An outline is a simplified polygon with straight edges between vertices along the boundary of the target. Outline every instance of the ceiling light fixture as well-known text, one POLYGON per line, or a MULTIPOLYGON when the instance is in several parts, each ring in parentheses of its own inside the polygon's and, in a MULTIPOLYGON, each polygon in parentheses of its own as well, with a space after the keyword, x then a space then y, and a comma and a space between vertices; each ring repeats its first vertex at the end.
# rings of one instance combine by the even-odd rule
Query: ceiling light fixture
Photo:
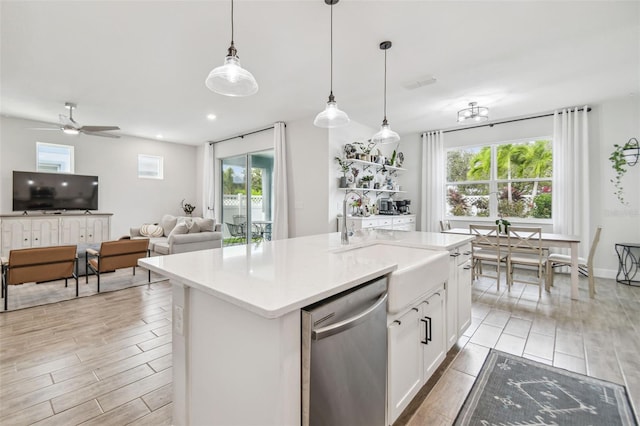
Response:
POLYGON ((387 74, 387 51, 393 44, 389 41, 385 41, 379 44, 379 48, 384 51, 384 116, 380 131, 375 134, 372 138, 372 142, 381 144, 397 142, 401 139, 398 134, 392 130, 391 130, 387 120, 386 113, 386 96, 387 74))
POLYGON ((251 73, 241 67, 237 51, 234 45, 234 17, 233 0, 231 0, 231 41, 229 49, 223 65, 212 70, 205 81, 206 86, 212 91, 222 95, 236 97, 254 95, 258 90, 258 85, 255 79, 251 73))
POLYGON ((333 5, 338 3, 339 0, 324 0, 325 3, 331 7, 330 30, 330 94, 325 109, 317 115, 314 121, 314 125, 318 127, 328 128, 332 128, 344 126, 348 124, 350 120, 347 114, 338 108, 332 90, 333 66, 333 5))
POLYGON ((211 113, 212 114, 208 114, 207 117, 208 120, 215 120, 217 118, 216 115, 211 113))
POLYGON ((488 115, 489 111, 488 108, 478 106, 477 102, 470 102, 469 107, 458 111, 458 117, 457 119, 458 123, 463 123, 467 121, 482 122, 488 120, 488 115))

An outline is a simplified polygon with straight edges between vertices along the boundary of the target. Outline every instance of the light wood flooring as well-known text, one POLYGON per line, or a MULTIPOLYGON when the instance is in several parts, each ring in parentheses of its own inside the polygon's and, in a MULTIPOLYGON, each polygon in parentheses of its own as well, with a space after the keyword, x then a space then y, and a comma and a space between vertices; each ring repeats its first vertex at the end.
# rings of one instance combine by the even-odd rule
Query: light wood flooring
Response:
MULTIPOLYGON (((113 292, 0 314, 0 425, 48 424, 57 425, 91 424, 102 425, 162 425, 171 423, 171 290, 168 282, 164 281, 113 292)), ((626 385, 636 410, 640 405, 640 289, 618 284, 611 280, 597 279, 597 298, 590 301, 586 290, 581 288, 579 301, 570 301, 567 276, 559 276, 551 294, 545 294, 539 301, 536 287, 517 283, 509 293, 503 284, 497 292, 494 280, 484 278, 474 284, 473 324, 449 353, 445 362, 395 425, 451 425, 491 347, 603 379, 626 385)), ((586 280, 581 280, 582 287, 586 287, 586 280)))

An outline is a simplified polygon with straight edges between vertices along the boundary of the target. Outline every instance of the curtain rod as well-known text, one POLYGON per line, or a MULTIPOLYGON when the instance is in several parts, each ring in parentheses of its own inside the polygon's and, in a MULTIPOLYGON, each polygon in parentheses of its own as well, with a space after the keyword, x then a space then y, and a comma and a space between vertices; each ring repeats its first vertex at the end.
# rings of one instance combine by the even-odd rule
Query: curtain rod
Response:
MULTIPOLYGON (((485 127, 492 127, 495 125, 503 124, 521 121, 540 118, 552 116, 556 113, 546 113, 525 117, 517 118, 479 125, 467 127, 463 127, 453 128, 442 130, 443 133, 448 133, 478 128, 485 127)), ((589 112, 593 109, 591 107, 587 107, 587 112, 589 112)), ((578 108, 577 112, 585 110, 583 108, 578 108)), ((427 132, 422 132, 422 134, 429 133, 427 132)), ((564 112, 560 111, 558 112, 561 114, 564 112)))
MULTIPOLYGON (((243 138, 250 135, 262 132, 268 130, 274 130, 274 125, 267 127, 253 131, 238 135, 219 140, 215 141, 209 141, 207 142, 211 145, 222 142, 238 138, 243 138)), ((286 129, 286 124, 284 124, 284 125, 286 129)))

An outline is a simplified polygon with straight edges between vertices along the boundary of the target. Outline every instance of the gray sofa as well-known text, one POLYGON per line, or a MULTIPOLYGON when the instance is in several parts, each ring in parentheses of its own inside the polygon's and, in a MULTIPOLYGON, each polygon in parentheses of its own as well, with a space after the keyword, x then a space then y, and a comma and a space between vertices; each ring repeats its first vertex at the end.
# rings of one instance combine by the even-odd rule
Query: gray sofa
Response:
POLYGON ((130 228, 130 238, 149 238, 149 249, 151 253, 162 255, 180 253, 222 247, 222 239, 221 224, 215 224, 214 219, 206 219, 198 217, 178 217, 170 215, 164 215, 159 223, 155 224, 147 224, 140 227, 134 227, 130 228))

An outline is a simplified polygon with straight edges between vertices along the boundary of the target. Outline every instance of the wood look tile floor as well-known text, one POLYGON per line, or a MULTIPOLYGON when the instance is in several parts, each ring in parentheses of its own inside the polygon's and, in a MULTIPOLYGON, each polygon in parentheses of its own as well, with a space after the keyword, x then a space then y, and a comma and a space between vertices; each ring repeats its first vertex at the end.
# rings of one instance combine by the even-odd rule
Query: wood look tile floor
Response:
MULTIPOLYGON (((55 425, 160 425, 171 424, 172 399, 171 366, 171 288, 167 281, 0 314, 0 425, 50 424, 55 425)), ((601 279, 596 280, 597 296, 589 300, 585 280, 581 279, 580 301, 570 301, 568 276, 558 275, 555 288, 538 299, 537 287, 518 283, 508 293, 504 282, 499 293, 493 280, 484 278, 474 283, 472 325, 449 353, 445 361, 394 425, 451 425, 464 401, 491 347, 588 375, 626 385, 636 412, 640 402, 640 289, 601 279)))
MULTIPOLYGON (((8 312, 0 314, 0 425, 126 425, 171 425, 172 397, 171 322, 171 288, 167 280, 100 294, 8 312)), ((46 302, 52 297, 47 289, 30 289, 11 289, 9 302, 23 291, 21 301, 46 302)), ((65 288, 63 283, 44 284, 65 288)), ((138 275, 146 280, 146 272, 138 275)), ((86 286, 81 280, 81 288, 86 286)))

